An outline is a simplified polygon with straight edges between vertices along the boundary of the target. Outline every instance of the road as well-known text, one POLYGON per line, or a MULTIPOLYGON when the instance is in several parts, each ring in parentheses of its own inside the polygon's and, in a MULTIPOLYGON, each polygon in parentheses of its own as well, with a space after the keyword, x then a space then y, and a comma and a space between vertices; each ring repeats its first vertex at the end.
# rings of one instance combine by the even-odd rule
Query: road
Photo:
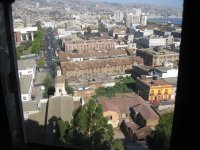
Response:
POLYGON ((52 59, 55 59, 56 58, 55 53, 55 51, 59 49, 59 46, 57 40, 55 38, 53 33, 51 32, 49 32, 45 38, 46 45, 45 48, 47 51, 47 57, 46 61, 47 65, 47 70, 49 73, 52 79, 54 79, 54 75, 55 73, 52 69, 52 59))

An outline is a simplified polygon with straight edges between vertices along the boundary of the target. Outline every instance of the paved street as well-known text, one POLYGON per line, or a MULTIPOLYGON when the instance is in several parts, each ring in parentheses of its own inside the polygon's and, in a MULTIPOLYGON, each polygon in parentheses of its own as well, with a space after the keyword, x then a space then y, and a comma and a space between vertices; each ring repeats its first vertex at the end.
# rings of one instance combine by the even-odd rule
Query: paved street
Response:
POLYGON ((46 48, 48 56, 47 57, 47 63, 46 61, 47 65, 47 70, 52 78, 53 80, 55 75, 55 73, 56 72, 52 71, 52 59, 56 58, 55 57, 55 52, 58 48, 59 50, 59 47, 57 41, 54 36, 53 33, 48 33, 48 34, 45 39, 46 43, 46 48))

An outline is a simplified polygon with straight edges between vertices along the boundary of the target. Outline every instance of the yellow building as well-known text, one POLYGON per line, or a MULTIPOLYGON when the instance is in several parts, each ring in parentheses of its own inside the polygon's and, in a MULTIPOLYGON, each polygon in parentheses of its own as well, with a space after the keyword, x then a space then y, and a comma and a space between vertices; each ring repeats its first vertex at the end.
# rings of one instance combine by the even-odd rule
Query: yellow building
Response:
POLYGON ((137 79, 136 83, 138 91, 138 94, 145 98, 147 100, 148 100, 153 103, 155 102, 159 102, 161 100, 171 100, 172 90, 172 85, 163 80, 143 79, 137 79))

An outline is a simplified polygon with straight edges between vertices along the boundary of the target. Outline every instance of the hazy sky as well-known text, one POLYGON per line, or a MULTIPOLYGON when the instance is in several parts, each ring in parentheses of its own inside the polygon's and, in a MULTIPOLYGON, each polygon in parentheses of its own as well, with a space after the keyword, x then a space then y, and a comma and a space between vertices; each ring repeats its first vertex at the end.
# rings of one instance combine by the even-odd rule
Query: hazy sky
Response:
POLYGON ((108 2, 123 3, 135 3, 133 2, 138 3, 143 3, 154 4, 158 4, 170 6, 181 8, 183 7, 183 0, 90 0, 93 1, 104 2, 108 2))

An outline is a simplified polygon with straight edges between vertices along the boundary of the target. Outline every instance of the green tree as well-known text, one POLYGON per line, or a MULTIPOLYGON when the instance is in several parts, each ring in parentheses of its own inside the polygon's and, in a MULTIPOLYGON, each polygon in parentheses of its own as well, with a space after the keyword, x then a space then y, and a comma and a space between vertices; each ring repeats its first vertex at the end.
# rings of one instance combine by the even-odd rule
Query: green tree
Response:
POLYGON ((57 67, 57 63, 55 62, 53 62, 51 66, 53 71, 56 71, 57 67))
POLYGON ((20 60, 20 54, 18 50, 16 48, 16 52, 17 60, 20 60))
POLYGON ((44 80, 43 83, 45 87, 45 94, 44 92, 45 96, 53 95, 55 91, 55 90, 54 86, 53 81, 49 75, 47 75, 44 80))
POLYGON ((38 68, 44 68, 45 66, 45 61, 42 59, 40 59, 36 61, 36 64, 38 68))
POLYGON ((147 143, 150 149, 153 150, 168 150, 170 146, 170 142, 172 126, 173 118, 173 113, 167 113, 163 115, 162 115, 158 125, 156 127, 155 131, 152 132, 150 136, 147 137, 147 143))
POLYGON ((91 149, 100 150, 105 149, 120 150, 124 150, 124 148, 121 142, 113 139, 114 134, 114 130, 110 124, 108 124, 107 119, 103 117, 103 110, 101 105, 97 104, 94 100, 90 100, 89 103, 88 103, 83 106, 75 113, 74 118, 71 122, 72 123, 64 123, 59 121, 58 124, 58 133, 60 141, 62 144, 71 145, 81 145, 82 150, 83 149, 91 149))
POLYGON ((125 149, 120 140, 114 140, 112 144, 111 150, 125 150, 125 149))
POLYGON ((68 82, 69 81, 65 80, 65 90, 66 90, 68 94, 70 94, 74 95, 74 90, 69 84, 68 86, 68 82))
POLYGON ((91 35, 91 27, 88 26, 87 29, 87 34, 90 35, 91 35))
POLYGON ((70 94, 74 95, 74 90, 71 86, 67 85, 65 85, 65 90, 66 90, 68 94, 70 94))
POLYGON ((35 26, 39 28, 37 29, 40 30, 42 29, 41 22, 42 21, 37 21, 35 26))
POLYGON ((44 32, 41 30, 39 30, 35 32, 34 35, 35 39, 43 39, 44 32))
POLYGON ((127 85, 132 84, 136 84, 130 79, 128 79, 120 78, 118 82, 117 82, 115 86, 111 87, 105 87, 107 88, 101 87, 95 90, 96 94, 97 95, 93 96, 95 98, 101 96, 111 97, 116 95, 116 93, 129 93, 133 92, 132 88, 127 85))
POLYGON ((31 53, 36 53, 37 55, 40 51, 41 45, 40 46, 40 41, 35 39, 35 40, 32 45, 31 53))
POLYGON ((106 32, 106 29, 104 25, 100 24, 98 28, 99 33, 106 32))

